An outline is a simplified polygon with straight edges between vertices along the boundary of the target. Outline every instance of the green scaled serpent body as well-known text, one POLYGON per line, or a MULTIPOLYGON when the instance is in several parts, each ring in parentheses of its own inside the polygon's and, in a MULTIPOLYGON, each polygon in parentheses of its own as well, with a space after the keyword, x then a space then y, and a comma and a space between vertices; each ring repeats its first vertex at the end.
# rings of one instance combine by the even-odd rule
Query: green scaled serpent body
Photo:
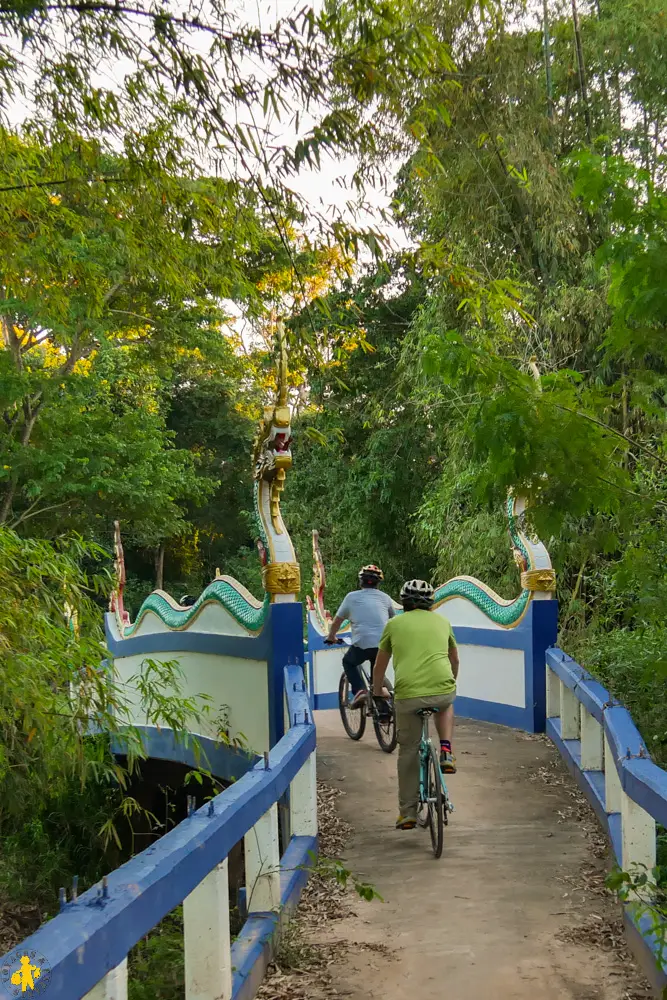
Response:
MULTIPOLYGON (((435 590, 435 604, 457 597, 466 598, 481 610, 496 624, 506 627, 514 626, 523 616, 531 596, 531 591, 525 587, 514 600, 506 602, 475 580, 465 577, 456 577, 435 590)), ((510 493, 506 502, 506 512, 510 537, 514 548, 523 558, 527 569, 535 569, 531 545, 522 530, 522 515, 517 512, 515 499, 510 493)))
POLYGON ((126 638, 134 634, 147 613, 153 612, 170 630, 185 630, 198 615, 204 605, 214 603, 221 605, 238 623, 250 632, 260 632, 266 619, 269 603, 269 595, 265 595, 264 602, 257 607, 252 603, 229 582, 225 580, 215 580, 202 592, 195 604, 187 608, 176 608, 159 592, 151 593, 142 604, 134 623, 124 626, 122 634, 126 638))

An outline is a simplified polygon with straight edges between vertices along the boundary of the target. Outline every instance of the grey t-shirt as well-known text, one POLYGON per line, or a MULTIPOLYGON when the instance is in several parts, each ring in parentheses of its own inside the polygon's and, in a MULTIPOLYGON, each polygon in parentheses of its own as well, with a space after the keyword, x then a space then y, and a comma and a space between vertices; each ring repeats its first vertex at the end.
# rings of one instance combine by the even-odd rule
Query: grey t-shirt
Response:
POLYGON ((386 622, 395 615, 391 599, 387 594, 374 588, 363 588, 347 594, 337 612, 337 617, 350 620, 353 645, 365 649, 378 647, 386 622))

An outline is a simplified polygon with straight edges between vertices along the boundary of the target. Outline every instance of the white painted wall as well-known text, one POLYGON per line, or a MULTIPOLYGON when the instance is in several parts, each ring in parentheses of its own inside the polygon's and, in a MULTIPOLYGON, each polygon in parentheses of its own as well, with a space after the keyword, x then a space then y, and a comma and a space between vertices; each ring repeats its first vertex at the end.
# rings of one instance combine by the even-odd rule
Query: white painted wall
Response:
MULTIPOLYGON (((458 645, 461 666, 457 688, 459 696, 472 698, 522 708, 526 707, 525 688, 524 651, 477 645, 458 645)), ((315 694, 329 694, 337 692, 342 669, 342 659, 347 646, 335 646, 313 653, 313 673, 315 694)), ((436 609, 434 613, 439 614, 448 619, 453 626, 468 626, 497 631, 507 631, 495 624, 481 611, 464 598, 455 598, 436 609)), ((388 673, 393 684, 394 679, 393 666, 390 661, 388 673)))
POLYGON ((504 631, 503 627, 493 622, 482 610, 464 598, 457 597, 449 600, 435 609, 434 613, 439 614, 448 619, 453 626, 460 626, 477 627, 492 630, 504 631))
POLYGON ((138 691, 128 683, 131 677, 141 672, 141 664, 147 659, 163 662, 178 660, 182 671, 181 696, 193 697, 200 694, 208 694, 211 698, 209 714, 198 724, 194 722, 189 728, 192 733, 214 739, 218 736, 214 723, 222 705, 229 705, 230 735, 234 737, 244 733, 249 749, 261 754, 269 747, 268 662, 217 655, 189 652, 145 654, 115 658, 114 664, 117 680, 131 706, 132 723, 141 726, 149 724, 140 707, 138 691))
MULTIPOLYGON (((326 694, 338 691, 340 678, 343 671, 342 662, 347 646, 341 645, 313 653, 313 670, 314 694, 326 694)), ((387 675, 393 685, 394 679, 393 665, 390 660, 387 675)), ((364 667, 368 673, 370 665, 366 663, 364 667)))
POLYGON ((476 645, 459 645, 460 670, 457 688, 457 695, 512 706, 526 708, 524 663, 525 657, 524 651, 476 645))

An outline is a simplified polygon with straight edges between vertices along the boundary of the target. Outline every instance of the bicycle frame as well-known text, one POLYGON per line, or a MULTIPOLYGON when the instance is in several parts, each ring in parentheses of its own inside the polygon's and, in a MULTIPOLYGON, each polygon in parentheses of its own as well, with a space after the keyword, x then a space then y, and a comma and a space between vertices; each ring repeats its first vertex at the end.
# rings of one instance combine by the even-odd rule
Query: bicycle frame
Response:
MULTIPOLYGON (((427 788, 427 773, 428 763, 431 752, 432 742, 429 731, 429 722, 430 716, 426 715, 422 717, 422 731, 419 748, 420 771, 419 772, 419 805, 428 803, 427 788)), ((444 804, 446 812, 454 812, 454 807, 450 799, 444 776, 441 771, 439 772, 441 781, 444 804)))

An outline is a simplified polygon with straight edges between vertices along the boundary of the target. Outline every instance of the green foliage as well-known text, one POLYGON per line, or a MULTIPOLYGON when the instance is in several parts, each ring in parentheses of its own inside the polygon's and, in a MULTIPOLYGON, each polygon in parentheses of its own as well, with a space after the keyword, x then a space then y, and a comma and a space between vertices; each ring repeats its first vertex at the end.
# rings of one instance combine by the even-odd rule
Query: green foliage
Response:
POLYGON ((359 879, 339 859, 335 859, 324 856, 317 858, 313 856, 314 867, 313 872, 326 880, 330 880, 345 888, 351 884, 359 898, 367 902, 371 902, 375 900, 384 901, 373 885, 359 879))
MULTIPOLYGON (((117 863, 123 836, 144 811, 128 793, 129 779, 145 752, 138 731, 131 725, 127 693, 120 690, 104 663, 100 608, 93 598, 105 596, 109 578, 81 568, 84 563, 94 566, 106 554, 96 546, 74 537, 52 544, 43 540, 23 539, 5 528, 0 531, 0 772, 0 835, 4 850, 0 867, 0 889, 8 899, 25 899, 50 907, 59 886, 73 874, 92 880, 117 863), (128 761, 125 768, 109 753, 109 734, 122 740, 128 761), (107 735, 103 738, 88 735, 91 723, 107 735)), ((181 677, 178 664, 146 660, 134 678, 143 710, 150 724, 168 726, 181 738, 207 708, 205 697, 181 697, 181 677)))
MULTIPOLYGON (((606 882, 607 886, 627 908, 636 924, 642 921, 642 932, 652 939, 655 963, 661 974, 667 957, 667 898, 665 894, 667 883, 667 870, 659 865, 650 871, 645 865, 635 864, 630 871, 625 871, 617 866, 608 876, 606 882)), ((667 996, 667 987, 660 992, 664 1000, 667 996)))
MULTIPOLYGON (((8 486, 14 476, 20 493, 14 497, 13 524, 17 527, 32 521, 31 529, 47 534, 75 529, 98 538, 108 537, 114 517, 132 525, 129 540, 142 546, 183 532, 185 523, 182 501, 200 502, 216 489, 216 481, 201 474, 197 455, 190 450, 173 448, 173 433, 167 429, 165 417, 165 387, 151 363, 141 356, 141 347, 126 347, 103 350, 84 368, 73 371, 34 427, 29 447, 15 448, 11 438, 0 441, 0 456, 5 470, 0 478, 8 486)), ((49 350, 36 348, 24 361, 26 369, 38 377, 49 362, 49 350)), ((3 399, 6 413, 21 407, 21 398, 3 399)))
POLYGON ((182 1000, 184 993, 183 914, 181 905, 159 923, 160 924, 130 952, 129 959, 128 994, 129 1000, 182 1000))
POLYGON ((624 703, 639 726, 652 756, 660 766, 667 767, 667 724, 664 708, 667 691, 667 662, 664 656, 667 631, 662 623, 641 627, 622 627, 618 625, 609 631, 589 628, 581 638, 574 637, 568 646, 568 651, 575 655, 624 703))
POLYGON ((396 596, 405 578, 432 575, 433 558, 416 552, 412 542, 412 517, 421 501, 425 487, 436 477, 439 459, 435 435, 418 406, 410 401, 398 369, 401 347, 423 288, 417 275, 399 258, 392 269, 370 270, 356 282, 349 281, 328 298, 328 314, 314 317, 331 345, 328 360, 316 359, 307 370, 306 379, 311 388, 309 402, 300 413, 294 445, 295 463, 284 494, 283 511, 304 564, 311 550, 311 530, 317 528, 327 573, 327 603, 333 611, 346 592, 356 587, 359 567, 369 561, 383 566, 386 591, 396 596), (347 333, 360 329, 371 350, 345 348, 347 333))

